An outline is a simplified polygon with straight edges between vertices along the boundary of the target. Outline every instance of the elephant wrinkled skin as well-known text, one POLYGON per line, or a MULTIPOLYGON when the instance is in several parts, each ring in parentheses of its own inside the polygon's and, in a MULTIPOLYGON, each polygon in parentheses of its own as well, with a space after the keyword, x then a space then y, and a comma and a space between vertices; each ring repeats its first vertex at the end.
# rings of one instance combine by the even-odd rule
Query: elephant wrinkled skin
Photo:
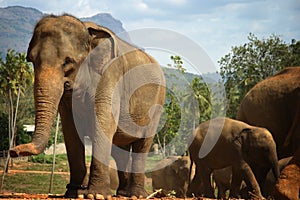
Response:
POLYGON ((219 117, 200 124, 196 129, 193 135, 192 142, 189 148, 190 157, 193 162, 195 162, 196 168, 195 176, 189 186, 188 193, 189 196, 193 194, 197 196, 203 195, 207 197, 214 198, 214 193, 211 182, 210 176, 213 170, 232 166, 232 172, 233 172, 230 190, 230 197, 237 197, 239 192, 240 186, 243 179, 246 184, 255 195, 262 198, 260 187, 262 185, 268 171, 272 169, 276 178, 279 174, 276 145, 271 135, 267 129, 258 127, 251 126, 243 122, 227 118, 219 117), (216 143, 208 154, 200 159, 199 152, 202 147, 203 142, 206 137, 213 137, 221 133, 216 143))
POLYGON ((271 77, 264 80, 257 84, 247 93, 242 101, 237 114, 237 119, 245 122, 251 125, 264 127, 268 129, 273 136, 277 146, 277 151, 279 159, 290 156, 293 156, 292 160, 281 173, 275 188, 276 199, 299 199, 300 181, 300 67, 288 67, 271 77))
POLYGON ((111 195, 108 163, 111 155, 115 158, 120 182, 118 187, 117 194, 128 196, 146 196, 147 194, 144 188, 144 175, 145 161, 158 125, 165 96, 165 81, 163 73, 158 63, 143 51, 131 45, 120 39, 109 30, 90 22, 82 22, 73 16, 67 15, 58 16, 51 15, 43 17, 37 24, 27 51, 27 60, 33 63, 35 79, 34 86, 35 114, 35 133, 31 143, 17 146, 10 150, 11 157, 34 155, 42 153, 48 142, 54 120, 58 110, 61 116, 62 127, 65 141, 70 169, 70 182, 67 186, 66 197, 75 197, 85 195, 90 198, 103 198, 111 195), (86 171, 83 138, 86 134, 90 137, 93 145, 93 155, 90 170, 89 181, 87 187, 82 187, 86 171), (127 166, 131 166, 130 170, 126 172, 127 166))

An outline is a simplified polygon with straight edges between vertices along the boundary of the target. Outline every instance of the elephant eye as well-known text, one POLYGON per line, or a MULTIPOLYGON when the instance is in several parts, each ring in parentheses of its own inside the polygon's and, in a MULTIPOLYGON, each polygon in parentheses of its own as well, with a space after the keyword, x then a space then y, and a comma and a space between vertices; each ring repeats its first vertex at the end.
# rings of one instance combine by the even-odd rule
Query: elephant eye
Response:
POLYGON ((63 67, 64 67, 71 63, 74 63, 74 60, 69 57, 66 57, 64 63, 63 62, 63 67))

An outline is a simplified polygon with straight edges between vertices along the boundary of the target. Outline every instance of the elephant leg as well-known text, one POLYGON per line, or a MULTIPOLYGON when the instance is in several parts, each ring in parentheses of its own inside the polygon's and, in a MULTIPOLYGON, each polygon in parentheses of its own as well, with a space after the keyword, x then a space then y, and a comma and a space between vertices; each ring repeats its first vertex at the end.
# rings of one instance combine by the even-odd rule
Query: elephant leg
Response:
POLYGON ((83 141, 77 132, 73 119, 72 111, 64 109, 60 109, 62 128, 67 152, 68 160, 70 171, 70 182, 67 186, 67 190, 64 197, 72 198, 76 198, 78 195, 77 191, 80 189, 84 189, 84 186, 82 186, 87 171, 85 161, 85 153, 83 141))
POLYGON ((130 145, 120 147, 113 145, 112 150, 112 155, 116 162, 117 167, 118 171, 119 185, 117 189, 117 195, 123 196, 127 196, 129 195, 128 193, 129 181, 128 168, 130 157, 130 145))
POLYGON ((232 178, 230 188, 230 195, 228 196, 235 198, 239 198, 240 196, 240 188, 243 178, 243 172, 240 167, 241 166, 234 166, 236 165, 232 166, 232 178))
POLYGON ((225 199, 226 197, 226 190, 227 190, 225 186, 222 184, 217 184, 218 194, 218 199, 225 199))
MULTIPOLYGON (((120 112, 120 99, 116 94, 117 97, 113 99, 112 94, 113 96, 112 90, 115 86, 114 80, 111 77, 110 70, 115 70, 114 67, 109 67, 106 72, 101 78, 98 83, 95 95, 95 100, 92 106, 92 112, 94 116, 94 123, 95 123, 92 142, 93 147, 92 154, 92 160, 90 168, 90 173, 88 185, 88 189, 85 191, 80 191, 84 195, 89 198, 106 198, 111 196, 110 183, 110 176, 109 163, 111 156, 113 138, 117 130, 117 123, 119 118, 120 112)), ((118 75, 116 70, 116 75, 118 75)))
MULTIPOLYGON (((255 194, 255 198, 259 198, 263 199, 264 198, 261 193, 260 187, 251 168, 246 162, 242 162, 240 166, 241 166, 243 176, 247 186, 251 187, 251 189, 254 196, 255 194)), ((240 185, 239 186, 240 188, 240 185)))
POLYGON ((151 146, 153 140, 152 139, 154 138, 143 138, 145 139, 140 139, 136 141, 132 144, 132 161, 131 166, 130 183, 129 190, 130 196, 142 197, 146 197, 149 195, 148 194, 144 188, 145 178, 145 169, 146 159, 151 146))
MULTIPOLYGON (((202 183, 204 187, 204 193, 205 197, 214 198, 215 198, 213 186, 212 188, 211 177, 212 170, 206 167, 201 167, 201 177, 202 183)), ((203 164, 202 166, 204 166, 203 164)))
POLYGON ((105 198, 111 195, 110 186, 110 185, 109 162, 111 153, 111 150, 112 138, 102 133, 102 134, 98 135, 98 134, 94 137, 93 146, 93 151, 92 160, 90 168, 90 174, 88 186, 88 190, 87 191, 83 191, 83 194, 88 195, 87 197, 90 198, 103 198, 98 196, 101 195, 105 198))
POLYGON ((196 163, 195 173, 193 178, 191 182, 188 187, 187 194, 188 197, 195 197, 193 196, 197 197, 202 196, 203 192, 204 192, 202 187, 201 186, 202 184, 201 177, 202 179, 201 174, 201 170, 198 163, 196 163))

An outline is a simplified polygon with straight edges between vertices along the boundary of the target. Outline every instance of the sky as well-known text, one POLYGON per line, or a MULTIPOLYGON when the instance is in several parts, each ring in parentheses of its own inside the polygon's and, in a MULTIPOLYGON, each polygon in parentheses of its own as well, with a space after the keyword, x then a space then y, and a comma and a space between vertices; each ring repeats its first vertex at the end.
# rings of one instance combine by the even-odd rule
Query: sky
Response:
MULTIPOLYGON (((123 23, 123 27, 129 32, 136 29, 155 28, 167 30, 167 33, 173 33, 175 37, 181 41, 172 40, 174 43, 178 43, 179 47, 183 44, 180 38, 183 37, 198 45, 203 51, 205 55, 200 55, 199 59, 206 59, 207 56, 218 71, 218 61, 222 57, 230 52, 232 46, 238 46, 242 45, 248 41, 247 37, 251 32, 260 39, 267 38, 274 34, 280 36, 286 43, 290 43, 291 39, 300 40, 300 0, 112 0, 81 0, 77 1, 71 0, 53 0, 49 1, 39 0, 0 0, 0 7, 4 7, 17 5, 35 8, 45 13, 58 14, 69 13, 77 17, 89 17, 99 13, 109 13, 115 18, 119 20, 123 23)), ((157 55, 161 53, 156 51, 157 55)), ((212 68, 211 71, 216 71, 212 68)))

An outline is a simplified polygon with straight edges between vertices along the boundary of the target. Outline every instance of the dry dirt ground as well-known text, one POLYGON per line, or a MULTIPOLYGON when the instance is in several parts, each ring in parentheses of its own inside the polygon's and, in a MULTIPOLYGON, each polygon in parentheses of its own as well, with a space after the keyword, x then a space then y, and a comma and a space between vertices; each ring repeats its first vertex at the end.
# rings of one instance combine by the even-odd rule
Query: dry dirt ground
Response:
MULTIPOLYGON (((5 192, 0 192, 0 199, 54 199, 66 199, 64 198, 63 198, 63 194, 33 194, 23 193, 7 192, 3 191, 5 192)), ((44 171, 34 171, 30 170, 14 169, 10 169, 9 172, 10 174, 19 173, 50 173, 52 172, 44 171)), ((183 198, 165 197, 160 198, 152 197, 147 199, 158 200, 182 200, 184 199, 183 198)), ((138 200, 136 199, 138 198, 118 197, 114 196, 108 199, 109 200, 138 200)), ((211 199, 202 197, 200 198, 186 198, 183 200, 209 200, 213 200, 211 199)), ((150 179, 152 178, 146 178, 146 182, 145 184, 151 185, 152 180, 150 179)), ((54 172, 57 174, 67 174, 70 172, 54 172)), ((0 174, 2 177, 2 170, 0 170, 0 174)), ((145 200, 148 198, 144 198, 144 199, 137 199, 139 200, 145 200)), ((24 166, 27 163, 23 163, 24 166)))
MULTIPOLYGON (((44 194, 34 194, 16 193, 1 193, 0 196, 1 199, 54 199, 64 199, 62 195, 44 194)), ((118 197, 112 197, 108 199, 106 200, 137 200, 136 198, 118 197)), ((182 198, 178 198, 164 197, 162 198, 150 198, 153 200, 182 200, 184 199, 182 198)), ((212 200, 210 199, 200 197, 202 198, 185 198, 184 200, 212 200)), ((145 198, 143 199, 137 199, 140 200, 148 200, 145 198)))

